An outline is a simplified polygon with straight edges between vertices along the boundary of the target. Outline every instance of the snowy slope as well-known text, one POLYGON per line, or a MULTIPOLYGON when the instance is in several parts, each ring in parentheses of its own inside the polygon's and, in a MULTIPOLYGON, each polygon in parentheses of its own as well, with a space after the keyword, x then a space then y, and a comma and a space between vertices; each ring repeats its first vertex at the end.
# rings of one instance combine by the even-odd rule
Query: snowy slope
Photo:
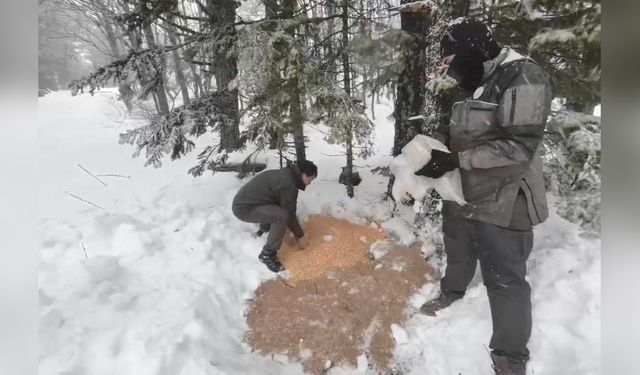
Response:
MULTIPOLYGON (((252 237, 253 226, 237 221, 230 212, 230 201, 242 182, 229 173, 194 178, 185 173, 194 163, 195 155, 174 162, 168 161, 162 169, 144 168, 142 159, 131 159, 132 147, 117 144, 117 134, 137 122, 129 119, 118 125, 112 120, 121 118, 122 110, 113 93, 106 90, 93 96, 71 97, 68 92, 54 93, 39 99, 40 137, 40 275, 40 374, 157 374, 168 375, 205 374, 302 374, 301 367, 254 355, 241 339, 247 327, 243 314, 247 301, 261 282, 274 276, 255 259, 263 241, 252 237), (77 163, 95 175, 118 174, 100 177, 107 187, 79 167, 77 163), (102 207, 98 208, 73 197, 69 193, 102 207)), ((536 230, 536 246, 530 260, 530 280, 533 287, 534 329, 530 347, 532 353, 531 374, 596 374, 600 372, 600 241, 580 237, 578 229, 556 216, 536 230)), ((490 374, 487 346, 491 328, 488 304, 484 288, 477 277, 466 297, 436 318, 413 315, 407 324, 407 343, 397 346, 396 358, 410 374, 490 374)), ((402 206, 400 218, 390 219, 390 204, 381 200, 387 179, 370 173, 369 168, 388 163, 394 128, 386 118, 392 108, 384 103, 376 108, 377 155, 370 160, 356 161, 364 181, 356 190, 357 199, 349 200, 337 179, 345 158, 330 156, 339 153, 341 147, 322 143, 322 128, 308 130, 311 141, 307 156, 318 163, 321 175, 301 196, 300 213, 326 213, 355 220, 364 217, 378 218, 409 242, 414 238, 410 228, 412 209, 402 206)), ((435 292, 431 285, 413 299, 416 306, 435 292)), ((278 162, 271 154, 260 156, 273 168, 278 162)), ((334 372, 345 374, 353 371, 344 369, 334 372)))

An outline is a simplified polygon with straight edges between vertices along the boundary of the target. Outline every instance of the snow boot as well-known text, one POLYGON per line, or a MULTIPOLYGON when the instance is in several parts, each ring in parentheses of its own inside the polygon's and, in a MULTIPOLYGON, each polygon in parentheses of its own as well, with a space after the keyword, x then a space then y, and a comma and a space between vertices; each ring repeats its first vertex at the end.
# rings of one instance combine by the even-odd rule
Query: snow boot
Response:
POLYGON ((420 311, 425 314, 431 316, 436 316, 436 312, 449 306, 455 301, 462 297, 452 294, 440 294, 440 296, 432 300, 425 303, 421 306, 420 311))
POLYGON ((509 357, 504 356, 493 353, 491 353, 491 356, 493 363, 492 367, 496 375, 526 375, 526 361, 510 359, 509 357))
POLYGON ((266 223, 268 224, 261 224, 259 225, 259 229, 256 233, 256 237, 260 237, 265 233, 269 232, 270 228, 270 224, 266 223))
POLYGON ((259 255, 258 258, 262 263, 266 265, 269 270, 275 273, 281 272, 285 269, 279 260, 276 252, 267 252, 263 250, 259 255))

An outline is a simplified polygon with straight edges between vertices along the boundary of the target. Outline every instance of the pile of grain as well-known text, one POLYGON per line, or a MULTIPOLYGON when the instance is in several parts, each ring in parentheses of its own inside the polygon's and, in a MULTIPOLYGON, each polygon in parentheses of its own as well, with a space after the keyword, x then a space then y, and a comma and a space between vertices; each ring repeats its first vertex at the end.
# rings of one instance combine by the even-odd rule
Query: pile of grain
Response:
POLYGON ((307 249, 299 250, 293 240, 289 239, 284 243, 279 253, 279 258, 285 267, 291 274, 291 282, 321 278, 328 271, 335 269, 346 269, 359 264, 366 264, 370 263, 368 252, 371 245, 376 241, 386 239, 384 232, 374 223, 368 226, 357 225, 347 221, 319 215, 312 215, 305 226, 305 233, 308 244, 307 249))
MULTIPOLYGON (((250 302, 247 314, 248 331, 244 339, 257 352, 278 361, 300 361, 308 374, 327 374, 327 367, 356 367, 359 358, 365 357, 378 373, 390 373, 394 370, 393 357, 395 343, 391 328, 393 324, 401 325, 405 322, 407 302, 427 281, 427 275, 433 276, 433 271, 423 259, 418 246, 406 248, 387 242, 382 246, 388 246, 386 254, 374 262, 366 259, 360 250, 352 253, 347 249, 340 252, 337 246, 328 249, 320 241, 316 244, 334 255, 342 254, 338 259, 318 256, 319 248, 309 248, 310 254, 319 260, 302 277, 308 277, 320 273, 325 269, 321 265, 349 264, 356 261, 361 262, 351 267, 331 272, 331 276, 285 283, 276 277, 262 284, 258 289, 254 300, 250 302)), ((338 231, 333 240, 343 237, 350 237, 352 246, 361 243, 358 235, 365 231, 371 234, 366 228, 355 228, 329 218, 314 218, 310 224, 325 223, 338 231)), ((303 261, 296 258, 294 270, 302 271, 303 261)), ((316 232, 316 238, 322 238, 326 231, 316 232)))

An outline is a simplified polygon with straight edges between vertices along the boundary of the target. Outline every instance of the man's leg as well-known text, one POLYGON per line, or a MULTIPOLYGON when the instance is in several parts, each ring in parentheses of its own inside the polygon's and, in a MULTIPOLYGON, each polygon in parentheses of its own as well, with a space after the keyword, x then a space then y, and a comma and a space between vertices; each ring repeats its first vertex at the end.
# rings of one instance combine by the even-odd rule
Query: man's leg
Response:
POLYGON ((474 236, 478 243, 478 257, 491 308, 493 327, 493 333, 490 343, 494 355, 506 357, 510 360, 513 369, 520 368, 514 374, 524 373, 524 365, 529 357, 527 345, 531 332, 532 321, 531 314, 530 286, 525 278, 526 272, 526 262, 530 254, 533 244, 533 230, 516 231, 498 227, 487 223, 476 222, 474 226, 474 236))
POLYGON ((262 223, 260 224, 259 225, 259 232, 261 232, 260 236, 262 233, 266 233, 270 231, 270 224, 268 223, 262 223))
POLYGON ((237 212, 236 216, 243 221, 252 223, 269 224, 269 233, 267 240, 259 257, 262 262, 266 264, 269 269, 275 272, 280 272, 283 268, 277 257, 277 253, 281 246, 285 235, 288 223, 289 215, 288 211, 282 207, 274 205, 263 205, 254 207, 243 212, 241 211, 237 212))
POLYGON ((445 274, 441 281, 441 289, 444 294, 454 295, 460 298, 464 295, 467 287, 474 276, 477 263, 476 255, 470 234, 468 228, 468 220, 464 218, 448 213, 443 215, 443 232, 445 251, 447 258, 447 264, 445 274))
POLYGON ((470 236, 467 223, 468 220, 443 209, 443 232, 445 251, 447 258, 447 263, 445 275, 441 280, 441 294, 438 298, 424 304, 421 308, 422 312, 429 315, 435 315, 435 312, 448 306, 456 300, 463 297, 467 287, 474 275, 476 267, 477 260, 473 245, 470 236))
POLYGON ((285 208, 274 205, 269 205, 265 206, 258 206, 250 211, 250 215, 251 215, 257 218, 265 218, 259 223, 269 225, 269 234, 264 249, 267 251, 277 253, 281 246, 288 226, 289 214, 285 208))

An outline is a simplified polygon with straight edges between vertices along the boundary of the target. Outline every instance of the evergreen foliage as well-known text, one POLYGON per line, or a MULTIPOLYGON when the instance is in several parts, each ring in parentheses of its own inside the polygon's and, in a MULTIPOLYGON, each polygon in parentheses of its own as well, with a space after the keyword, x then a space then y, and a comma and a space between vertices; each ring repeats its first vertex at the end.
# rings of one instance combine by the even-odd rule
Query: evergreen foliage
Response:
POLYGON ((548 126, 548 132, 545 137, 545 178, 549 191, 556 196, 556 208, 559 215, 570 221, 579 224, 585 231, 600 232, 601 200, 601 144, 600 140, 601 132, 600 118, 582 113, 567 111, 562 111, 551 117, 548 126))
MULTIPOLYGON (((85 14, 104 39, 87 36, 84 44, 104 45, 112 62, 96 67, 93 72, 69 83, 73 96, 117 84, 121 98, 133 110, 131 103, 153 100, 156 109, 145 126, 123 134, 120 142, 137 146, 134 155, 144 157, 147 165, 160 166, 164 157, 175 159, 195 150, 195 139, 208 134, 211 138, 189 173, 195 175, 218 170, 230 153, 251 143, 256 152, 268 148, 278 150, 284 159, 305 157, 304 123, 327 125, 327 142, 343 145, 347 162, 343 175, 354 175, 353 158, 372 154, 374 106, 382 95, 394 101, 395 138, 392 153, 396 154, 416 133, 431 135, 447 127, 452 103, 464 97, 451 80, 427 76, 439 57, 439 43, 446 25, 459 16, 472 15, 490 24, 498 41, 531 56, 552 74, 563 110, 589 113, 600 100, 600 1, 538 0, 470 0, 408 1, 366 0, 276 1, 270 0, 249 3, 230 0, 45 0, 41 9, 51 11, 51 4, 63 4, 66 16, 85 14)), ((583 205, 599 191, 599 151, 583 148, 587 139, 592 145, 599 137, 599 127, 586 120, 579 126, 550 130, 546 147, 553 193, 561 197, 558 208, 565 217, 588 226, 598 222, 583 205), (582 204, 570 199, 580 196, 582 204), (551 153, 563 156, 554 160, 551 153)), ((57 67, 57 50, 41 47, 41 82, 71 80, 70 67, 57 67)), ((435 194, 427 197, 416 223, 439 223, 440 198, 435 194)), ((50 17, 41 17, 41 30, 51 30, 50 17)), ((553 125, 580 115, 551 119, 553 125)), ((350 197, 354 187, 345 179, 350 197)))

